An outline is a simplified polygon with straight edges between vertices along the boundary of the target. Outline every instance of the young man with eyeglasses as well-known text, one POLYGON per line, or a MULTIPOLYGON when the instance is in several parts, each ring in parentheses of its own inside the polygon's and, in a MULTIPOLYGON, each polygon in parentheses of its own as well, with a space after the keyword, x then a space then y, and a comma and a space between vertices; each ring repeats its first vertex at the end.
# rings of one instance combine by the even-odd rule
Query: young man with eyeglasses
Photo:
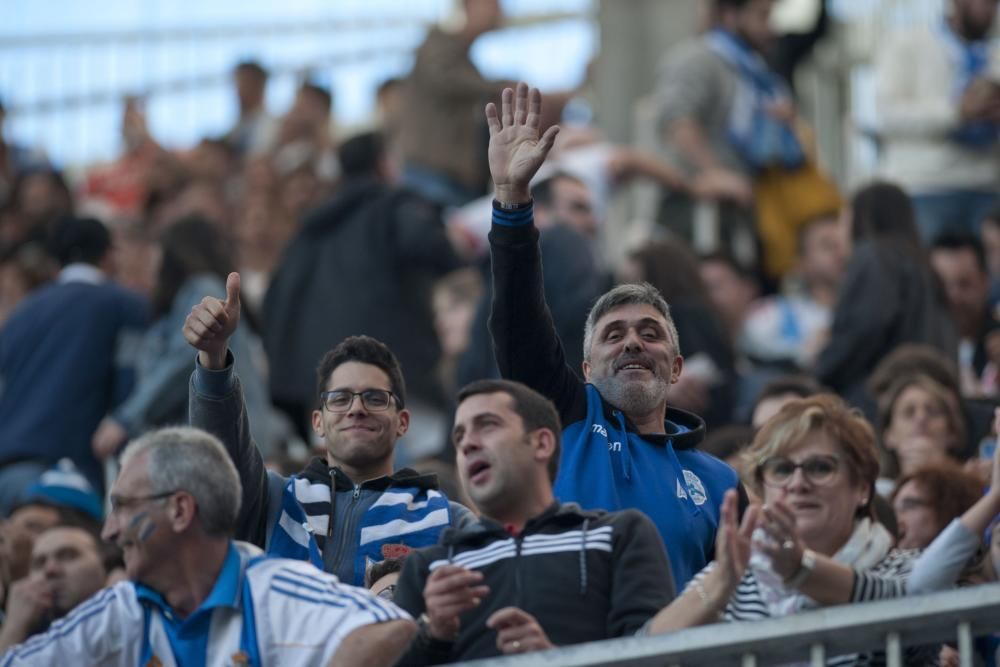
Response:
POLYGON ((29 665, 178 666, 215 665, 369 667, 393 665, 415 632, 413 621, 400 608, 361 589, 348 585, 302 561, 262 557, 254 546, 233 542, 241 491, 238 474, 220 442, 201 430, 184 427, 152 431, 130 444, 123 455, 121 472, 110 491, 111 509, 101 536, 122 549, 127 579, 85 601, 47 631, 8 651, 0 660, 0 667, 29 665))
POLYGON ((227 342, 239 323, 239 274, 228 276, 226 301, 206 296, 185 321, 184 335, 199 352, 189 392, 190 423, 219 436, 239 471, 244 493, 236 537, 263 547, 268 553, 307 560, 347 582, 362 586, 367 566, 392 554, 401 545, 413 548, 435 544, 442 530, 471 516, 468 510, 438 492, 436 475, 421 475, 406 468, 394 473, 393 458, 396 441, 406 433, 411 415, 405 408, 406 392, 399 362, 383 343, 366 336, 349 337, 324 355, 317 370, 317 405, 312 414, 312 427, 326 447, 326 459, 314 458, 304 470, 287 478, 266 468, 249 434, 246 408, 227 342))

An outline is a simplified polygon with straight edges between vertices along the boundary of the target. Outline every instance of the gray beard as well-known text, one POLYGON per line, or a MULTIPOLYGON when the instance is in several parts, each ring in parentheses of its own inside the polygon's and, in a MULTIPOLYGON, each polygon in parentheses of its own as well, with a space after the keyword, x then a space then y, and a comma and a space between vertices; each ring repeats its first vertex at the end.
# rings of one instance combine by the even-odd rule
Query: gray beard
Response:
POLYGON ((614 377, 591 378, 591 382, 597 389, 603 399, 627 415, 640 415, 648 413, 665 403, 670 384, 662 378, 656 377, 646 381, 623 382, 614 377))

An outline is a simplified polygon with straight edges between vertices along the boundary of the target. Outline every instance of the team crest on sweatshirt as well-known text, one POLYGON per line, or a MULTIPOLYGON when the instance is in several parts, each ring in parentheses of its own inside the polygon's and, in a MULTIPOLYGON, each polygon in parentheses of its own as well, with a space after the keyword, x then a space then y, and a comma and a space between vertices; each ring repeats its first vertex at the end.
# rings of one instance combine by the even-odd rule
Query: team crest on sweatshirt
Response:
POLYGON ((699 506, 704 504, 708 498, 702 482, 698 476, 690 470, 684 469, 683 472, 686 488, 686 491, 678 478, 677 483, 677 498, 686 499, 690 492, 690 497, 694 504, 699 506))

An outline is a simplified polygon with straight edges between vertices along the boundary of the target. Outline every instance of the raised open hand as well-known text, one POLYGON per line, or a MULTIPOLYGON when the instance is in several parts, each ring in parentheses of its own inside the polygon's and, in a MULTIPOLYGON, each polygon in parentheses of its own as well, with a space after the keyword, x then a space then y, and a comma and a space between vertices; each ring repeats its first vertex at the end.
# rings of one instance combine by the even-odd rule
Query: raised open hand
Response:
POLYGON ((540 134, 541 94, 537 89, 528 87, 524 82, 517 84, 516 92, 508 88, 503 90, 501 100, 501 111, 499 115, 495 103, 490 103, 485 107, 490 136, 488 154, 491 175, 496 189, 496 198, 502 203, 523 203, 530 199, 529 183, 544 161, 559 130, 558 126, 549 127, 544 134, 540 134))

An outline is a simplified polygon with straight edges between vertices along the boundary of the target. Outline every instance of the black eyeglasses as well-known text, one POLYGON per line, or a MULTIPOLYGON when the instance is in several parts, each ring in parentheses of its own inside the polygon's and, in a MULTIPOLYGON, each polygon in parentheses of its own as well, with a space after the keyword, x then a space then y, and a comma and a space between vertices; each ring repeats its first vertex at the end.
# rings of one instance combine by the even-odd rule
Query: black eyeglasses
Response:
POLYGON ((367 389, 360 392, 354 392, 344 389, 321 392, 320 396, 322 403, 328 411, 335 413, 343 413, 349 411, 354 401, 354 397, 360 397, 363 405, 367 410, 375 412, 387 410, 396 396, 390 391, 382 389, 367 389))
POLYGON ((116 512, 131 507, 136 506, 144 502, 165 499, 179 492, 175 490, 144 496, 135 496, 131 497, 112 494, 109 499, 110 507, 110 512, 116 512))
POLYGON ((834 456, 815 456, 806 459, 798 464, 784 457, 777 457, 766 460, 758 469, 764 484, 771 486, 784 486, 792 477, 797 469, 801 469, 804 476, 811 483, 818 486, 826 485, 833 481, 840 467, 840 460, 834 456))

